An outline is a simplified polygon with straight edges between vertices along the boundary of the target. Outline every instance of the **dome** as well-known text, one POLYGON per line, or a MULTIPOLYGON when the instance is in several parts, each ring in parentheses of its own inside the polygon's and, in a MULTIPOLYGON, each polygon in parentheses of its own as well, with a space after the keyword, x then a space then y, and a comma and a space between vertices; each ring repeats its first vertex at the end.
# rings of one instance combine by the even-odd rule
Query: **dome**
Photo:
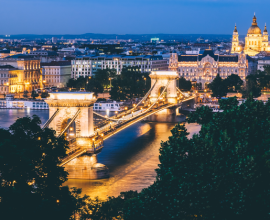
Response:
POLYGON ((257 26, 251 26, 248 30, 248 34, 261 34, 261 29, 257 26))
POLYGON ((261 34, 261 30, 258 26, 257 23, 257 19, 255 15, 254 14, 252 26, 248 29, 248 34, 261 34))

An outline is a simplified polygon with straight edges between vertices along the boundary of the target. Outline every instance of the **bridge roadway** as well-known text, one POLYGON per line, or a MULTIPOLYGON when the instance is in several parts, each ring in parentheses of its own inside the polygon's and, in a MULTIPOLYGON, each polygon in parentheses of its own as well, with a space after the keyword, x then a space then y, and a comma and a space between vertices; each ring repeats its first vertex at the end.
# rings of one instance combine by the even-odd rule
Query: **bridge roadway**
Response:
MULTIPOLYGON (((111 137, 119 132, 140 121, 144 119, 165 109, 167 109, 173 107, 179 107, 183 101, 184 102, 185 102, 190 100, 194 98, 193 96, 181 100, 176 104, 162 104, 155 108, 151 108, 150 110, 140 110, 136 112, 135 112, 131 115, 126 116, 126 118, 122 118, 117 122, 110 123, 98 129, 93 136, 87 138, 93 140, 97 143, 92 145, 92 147, 87 147, 77 146, 75 141, 78 141, 73 139, 70 143, 70 146, 72 149, 68 155, 68 156, 63 159, 61 164, 59 165, 62 166, 69 162, 75 158, 85 153, 93 153, 93 154, 99 151, 103 148, 103 141, 111 137)), ((81 139, 79 136, 77 139, 81 139)))

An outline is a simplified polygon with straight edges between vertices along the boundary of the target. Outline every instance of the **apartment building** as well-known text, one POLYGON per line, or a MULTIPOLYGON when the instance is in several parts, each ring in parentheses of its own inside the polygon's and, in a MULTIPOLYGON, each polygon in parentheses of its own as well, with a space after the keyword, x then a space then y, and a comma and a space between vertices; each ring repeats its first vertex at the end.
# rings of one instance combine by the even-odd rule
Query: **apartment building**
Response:
POLYGON ((124 67, 131 67, 138 66, 141 72, 148 72, 162 70, 168 70, 168 65, 167 60, 163 59, 163 57, 159 55, 142 55, 138 56, 116 55, 104 55, 100 56, 92 55, 88 55, 84 56, 77 57, 77 58, 71 62, 72 67, 71 78, 78 78, 81 76, 85 77, 93 75, 97 70, 102 69, 115 69, 119 75, 124 67))
POLYGON ((46 63, 41 63, 42 71, 42 80, 44 87, 59 87, 57 88, 65 87, 68 81, 71 77, 71 61, 52 61, 54 62, 46 63))
POLYGON ((0 94, 7 94, 9 91, 9 72, 10 70, 14 70, 15 68, 13 66, 7 65, 2 65, 4 66, 0 66, 0 94))

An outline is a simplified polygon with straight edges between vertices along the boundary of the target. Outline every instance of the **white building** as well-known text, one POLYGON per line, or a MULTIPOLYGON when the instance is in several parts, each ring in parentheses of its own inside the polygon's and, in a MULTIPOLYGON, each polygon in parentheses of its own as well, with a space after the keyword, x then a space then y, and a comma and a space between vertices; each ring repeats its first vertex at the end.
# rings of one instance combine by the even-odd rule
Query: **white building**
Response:
POLYGON ((124 67, 131 67, 138 66, 141 72, 148 72, 162 70, 168 70, 168 65, 167 60, 160 56, 144 55, 138 56, 116 55, 104 55, 102 56, 89 55, 85 56, 81 56, 71 61, 72 69, 72 73, 71 78, 78 78, 81 76, 85 77, 93 75, 97 70, 102 69, 115 69, 119 75, 124 67))
POLYGON ((44 87, 59 87, 57 88, 65 87, 68 81, 71 77, 71 66, 70 61, 54 61, 50 63, 41 63, 42 71, 42 79, 44 87))
POLYGON ((270 65, 270 57, 265 57, 262 59, 258 60, 258 64, 257 69, 263 71, 264 71, 264 66, 270 65))
POLYGON ((93 110, 96 111, 108 111, 106 112, 115 111, 121 111, 123 110, 122 105, 124 103, 120 102, 113 101, 109 102, 96 102, 94 105, 94 106, 93 110))

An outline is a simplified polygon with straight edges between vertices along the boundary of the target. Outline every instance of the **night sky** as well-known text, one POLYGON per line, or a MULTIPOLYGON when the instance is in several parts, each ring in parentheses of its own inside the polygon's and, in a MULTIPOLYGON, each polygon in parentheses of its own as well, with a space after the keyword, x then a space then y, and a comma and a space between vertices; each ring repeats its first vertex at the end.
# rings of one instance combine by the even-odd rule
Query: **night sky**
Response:
POLYGON ((232 34, 234 28, 234 24, 237 23, 239 34, 246 34, 251 24, 254 12, 256 12, 259 27, 263 29, 265 23, 269 24, 270 31, 270 15, 269 11, 270 5, 270 0, 0 0, 0 34, 76 34, 91 33, 114 34, 153 34, 157 33, 172 34, 232 34))

